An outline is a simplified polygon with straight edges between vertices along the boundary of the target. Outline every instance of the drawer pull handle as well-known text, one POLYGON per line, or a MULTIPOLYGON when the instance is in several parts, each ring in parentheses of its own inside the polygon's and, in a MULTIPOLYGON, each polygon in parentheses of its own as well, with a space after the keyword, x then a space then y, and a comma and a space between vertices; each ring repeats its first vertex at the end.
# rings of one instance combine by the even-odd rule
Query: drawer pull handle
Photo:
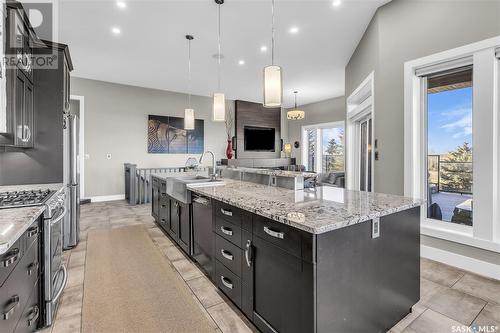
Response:
POLYGON ((27 233, 27 237, 30 238, 38 234, 38 226, 34 226, 36 227, 33 227, 29 229, 28 229, 27 233))
POLYGON ((32 326, 37 320, 39 317, 40 312, 38 306, 35 306, 31 312, 28 318, 27 322, 28 326, 32 326))
POLYGON ((284 233, 282 232, 278 232, 271 229, 265 226, 264 229, 265 232, 269 235, 276 238, 283 239, 284 239, 284 233))
POLYGON ((9 304, 7 307, 7 309, 3 314, 3 320, 9 320, 16 310, 19 305, 19 297, 20 296, 16 295, 12 297, 11 298, 9 304))
POLYGON ((232 290, 233 289, 233 285, 229 279, 221 275, 221 280, 224 286, 227 287, 227 288, 232 290))
POLYGON ((229 236, 232 236, 233 235, 233 231, 230 229, 223 226, 220 227, 220 228, 223 233, 229 236))
POLYGON ((27 275, 30 276, 32 275, 34 271, 38 271, 39 264, 36 262, 32 263, 28 266, 27 275))
POLYGON ((227 216, 233 216, 233 215, 232 211, 226 210, 222 208, 220 210, 222 214, 226 215, 227 216))
POLYGON ((251 240, 247 240, 245 252, 245 256, 246 262, 248 267, 251 267, 252 263, 252 244, 251 240))
POLYGON ((162 204, 161 207, 163 208, 167 208, 165 207, 167 206, 162 204))
POLYGON ((19 257, 19 250, 20 249, 16 248, 12 250, 9 255, 6 256, 1 262, 2 267, 8 267, 14 263, 19 257))
POLYGON ((234 258, 234 256, 229 252, 223 249, 221 249, 221 252, 222 256, 228 260, 232 261, 234 258))

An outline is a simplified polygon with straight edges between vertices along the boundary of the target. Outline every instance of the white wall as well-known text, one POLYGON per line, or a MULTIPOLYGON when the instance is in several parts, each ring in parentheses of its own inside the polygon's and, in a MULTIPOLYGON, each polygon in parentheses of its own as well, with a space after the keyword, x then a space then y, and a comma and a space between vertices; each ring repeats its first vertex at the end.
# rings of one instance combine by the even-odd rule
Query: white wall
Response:
MULTIPOLYGON (((288 139, 284 142, 293 144, 295 141, 299 141, 301 145, 301 126, 325 123, 339 121, 344 121, 346 116, 345 103, 345 98, 342 96, 314 103, 303 105, 299 107, 301 110, 305 111, 305 118, 302 120, 286 120, 286 110, 284 113, 284 118, 288 125, 288 139)), ((297 164, 303 164, 301 155, 302 147, 292 149, 292 156, 297 159, 297 164)))
MULTIPOLYGON (((85 163, 85 197, 107 196, 124 194, 124 162, 134 163, 141 167, 165 167, 184 166, 186 159, 190 156, 199 157, 199 155, 175 154, 147 154, 147 122, 149 114, 171 116, 184 117, 184 109, 187 103, 187 94, 130 86, 106 82, 72 77, 71 82, 71 95, 83 95, 85 99, 85 122, 84 126, 85 144, 85 153, 89 155, 85 163), (113 157, 108 160, 105 155, 109 153, 113 157)), ((211 121, 211 101, 210 97, 192 96, 192 105, 195 110, 195 118, 205 120, 205 150, 212 150, 218 159, 225 157, 225 151, 227 143, 224 123, 215 123, 211 121)), ((210 164, 210 159, 208 155, 205 163, 210 164)))

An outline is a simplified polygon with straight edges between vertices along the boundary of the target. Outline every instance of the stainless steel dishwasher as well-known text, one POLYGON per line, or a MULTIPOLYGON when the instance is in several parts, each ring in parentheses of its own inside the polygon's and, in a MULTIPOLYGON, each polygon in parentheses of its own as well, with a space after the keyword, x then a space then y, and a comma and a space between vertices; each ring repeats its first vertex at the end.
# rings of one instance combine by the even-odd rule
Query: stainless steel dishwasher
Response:
POLYGON ((192 200, 193 246, 193 257, 200 265, 208 276, 213 280, 214 268, 214 254, 215 248, 213 230, 212 224, 213 220, 212 206, 211 199, 197 194, 193 193, 192 200))

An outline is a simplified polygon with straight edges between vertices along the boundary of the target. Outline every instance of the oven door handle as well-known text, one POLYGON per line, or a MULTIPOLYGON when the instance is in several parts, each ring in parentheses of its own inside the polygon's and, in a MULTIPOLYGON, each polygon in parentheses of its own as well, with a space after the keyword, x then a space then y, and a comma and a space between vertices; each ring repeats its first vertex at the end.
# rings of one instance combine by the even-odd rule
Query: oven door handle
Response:
POLYGON ((52 226, 57 223, 62 219, 63 219, 67 212, 67 210, 65 206, 63 206, 62 212, 55 220, 51 221, 51 226, 52 226))
POLYGON ((64 275, 63 282, 60 289, 52 300, 51 302, 54 306, 56 302, 57 302, 63 291, 66 285, 67 281, 67 271, 65 266, 63 264, 60 269, 61 270, 62 270, 64 275))

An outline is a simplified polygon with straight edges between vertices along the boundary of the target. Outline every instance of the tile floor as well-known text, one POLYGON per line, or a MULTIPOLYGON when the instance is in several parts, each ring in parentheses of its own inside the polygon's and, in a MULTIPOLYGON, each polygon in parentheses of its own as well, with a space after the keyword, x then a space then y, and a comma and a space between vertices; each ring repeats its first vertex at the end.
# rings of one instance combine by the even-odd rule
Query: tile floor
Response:
MULTIPOLYGON (((185 282, 185 287, 191 291, 193 297, 212 324, 215 332, 258 332, 255 328, 227 299, 209 280, 191 260, 187 258, 179 248, 172 243, 154 223, 149 205, 128 206, 125 201, 87 204, 81 206, 81 242, 74 250, 64 252, 64 259, 68 266, 69 279, 62 297, 62 301, 53 326, 42 331, 44 333, 72 333, 81 331, 81 314, 85 281, 85 271, 86 241, 88 229, 97 228, 116 228, 136 224, 144 224, 148 229, 149 235, 164 255, 166 260, 177 270, 180 279, 185 282)), ((408 332, 435 333, 459 332, 458 329, 476 325, 492 327, 493 331, 487 332, 500 332, 500 281, 489 279, 426 259, 421 259, 421 300, 414 307, 412 312, 391 329, 390 333, 408 332)))

